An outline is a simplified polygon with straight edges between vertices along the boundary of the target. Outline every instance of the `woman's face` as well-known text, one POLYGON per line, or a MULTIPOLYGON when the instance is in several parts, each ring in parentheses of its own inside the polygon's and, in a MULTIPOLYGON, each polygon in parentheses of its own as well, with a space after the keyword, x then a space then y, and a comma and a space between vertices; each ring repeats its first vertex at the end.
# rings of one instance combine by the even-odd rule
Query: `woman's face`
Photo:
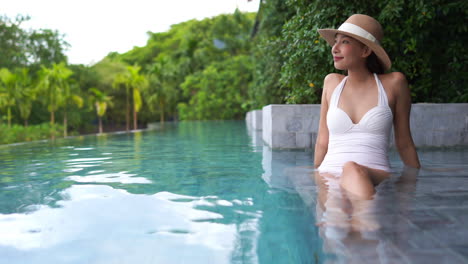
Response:
POLYGON ((341 70, 347 70, 351 68, 356 68, 356 66, 360 67, 365 65, 365 61, 367 56, 364 56, 366 51, 367 47, 359 41, 351 37, 341 34, 336 34, 335 39, 335 43, 332 48, 332 52, 334 63, 335 68, 341 70))

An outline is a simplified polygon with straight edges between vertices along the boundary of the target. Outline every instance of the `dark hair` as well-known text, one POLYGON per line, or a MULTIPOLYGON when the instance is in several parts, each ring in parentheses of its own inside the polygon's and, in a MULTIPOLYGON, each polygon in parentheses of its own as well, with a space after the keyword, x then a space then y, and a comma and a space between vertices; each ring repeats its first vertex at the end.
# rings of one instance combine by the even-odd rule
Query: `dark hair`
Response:
POLYGON ((385 72, 383 67, 379 60, 374 52, 372 52, 371 55, 369 55, 366 61, 366 64, 367 68, 371 73, 382 74, 385 72))

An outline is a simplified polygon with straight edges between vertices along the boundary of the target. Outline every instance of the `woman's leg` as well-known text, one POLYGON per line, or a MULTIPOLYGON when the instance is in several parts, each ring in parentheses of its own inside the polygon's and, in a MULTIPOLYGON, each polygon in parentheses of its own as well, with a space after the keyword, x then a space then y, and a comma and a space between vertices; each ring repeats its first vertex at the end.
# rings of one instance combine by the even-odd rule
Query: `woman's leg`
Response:
POLYGON ((353 211, 351 214, 351 224, 356 231, 370 231, 378 229, 380 225, 377 220, 376 215, 375 200, 373 200, 375 192, 375 186, 384 180, 388 178, 390 174, 387 172, 380 170, 371 169, 353 162, 347 162, 344 166, 340 181, 340 186, 347 192, 349 200, 352 205, 353 211))
POLYGON ((372 169, 354 162, 348 162, 344 164, 340 182, 341 187, 345 190, 351 194, 356 196, 362 199, 372 199, 372 197, 375 193, 375 186, 377 185, 385 179, 389 177, 389 173, 381 170, 372 169))
POLYGON ((317 225, 322 226, 345 227, 349 226, 349 215, 352 211, 350 203, 345 197, 339 188, 338 178, 331 174, 315 172, 315 181, 317 188, 317 203, 316 207, 317 219, 317 225), (336 187, 330 186, 335 184, 336 187))

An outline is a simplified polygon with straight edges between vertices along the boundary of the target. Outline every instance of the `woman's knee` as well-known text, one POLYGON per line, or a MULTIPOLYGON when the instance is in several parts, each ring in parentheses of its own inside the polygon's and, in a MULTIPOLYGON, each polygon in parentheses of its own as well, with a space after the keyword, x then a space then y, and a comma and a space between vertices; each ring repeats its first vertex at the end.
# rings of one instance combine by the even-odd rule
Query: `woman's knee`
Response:
POLYGON ((348 172, 361 173, 365 171, 363 167, 357 163, 352 161, 347 161, 343 166, 343 173, 348 172))
POLYGON ((362 166, 355 162, 351 161, 344 163, 342 177, 345 177, 349 179, 353 179, 354 181, 359 180, 368 180, 369 176, 367 170, 362 166))
POLYGON ((374 186, 371 179, 370 173, 367 168, 361 165, 354 162, 347 162, 344 166, 340 181, 340 186, 344 189, 360 198, 369 199, 375 192, 374 186))

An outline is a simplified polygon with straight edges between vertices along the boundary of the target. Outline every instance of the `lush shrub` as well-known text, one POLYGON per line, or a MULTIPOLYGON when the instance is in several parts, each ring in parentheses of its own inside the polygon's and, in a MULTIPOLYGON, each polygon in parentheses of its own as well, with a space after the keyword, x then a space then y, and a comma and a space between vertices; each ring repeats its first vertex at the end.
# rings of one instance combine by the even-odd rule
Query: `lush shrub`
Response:
POLYGON ((186 96, 190 96, 189 103, 180 103, 178 106, 180 120, 211 120, 234 119, 242 119, 246 110, 241 107, 248 99, 248 85, 251 80, 252 65, 250 56, 245 55, 241 55, 221 62, 214 62, 201 72, 188 76, 185 81, 181 86, 186 96))
POLYGON ((55 138, 63 136, 63 126, 58 124, 51 125, 50 123, 42 123, 44 124, 26 126, 17 125, 13 125, 9 128, 7 125, 3 124, 0 125, 0 144, 9 144, 19 142, 40 140, 47 139, 54 137, 55 138))
POLYGON ((257 26, 253 28, 253 39, 255 44, 252 50, 252 55, 254 64, 253 79, 250 85, 249 90, 250 97, 252 101, 248 102, 251 109, 255 109, 268 104, 283 103, 287 92, 283 84, 279 81, 281 68, 285 59, 281 51, 287 44, 281 36, 282 28, 285 22, 289 20, 295 13, 295 9, 288 6, 284 0, 270 0, 272 1, 262 2, 261 7, 257 15, 256 22, 257 26))

